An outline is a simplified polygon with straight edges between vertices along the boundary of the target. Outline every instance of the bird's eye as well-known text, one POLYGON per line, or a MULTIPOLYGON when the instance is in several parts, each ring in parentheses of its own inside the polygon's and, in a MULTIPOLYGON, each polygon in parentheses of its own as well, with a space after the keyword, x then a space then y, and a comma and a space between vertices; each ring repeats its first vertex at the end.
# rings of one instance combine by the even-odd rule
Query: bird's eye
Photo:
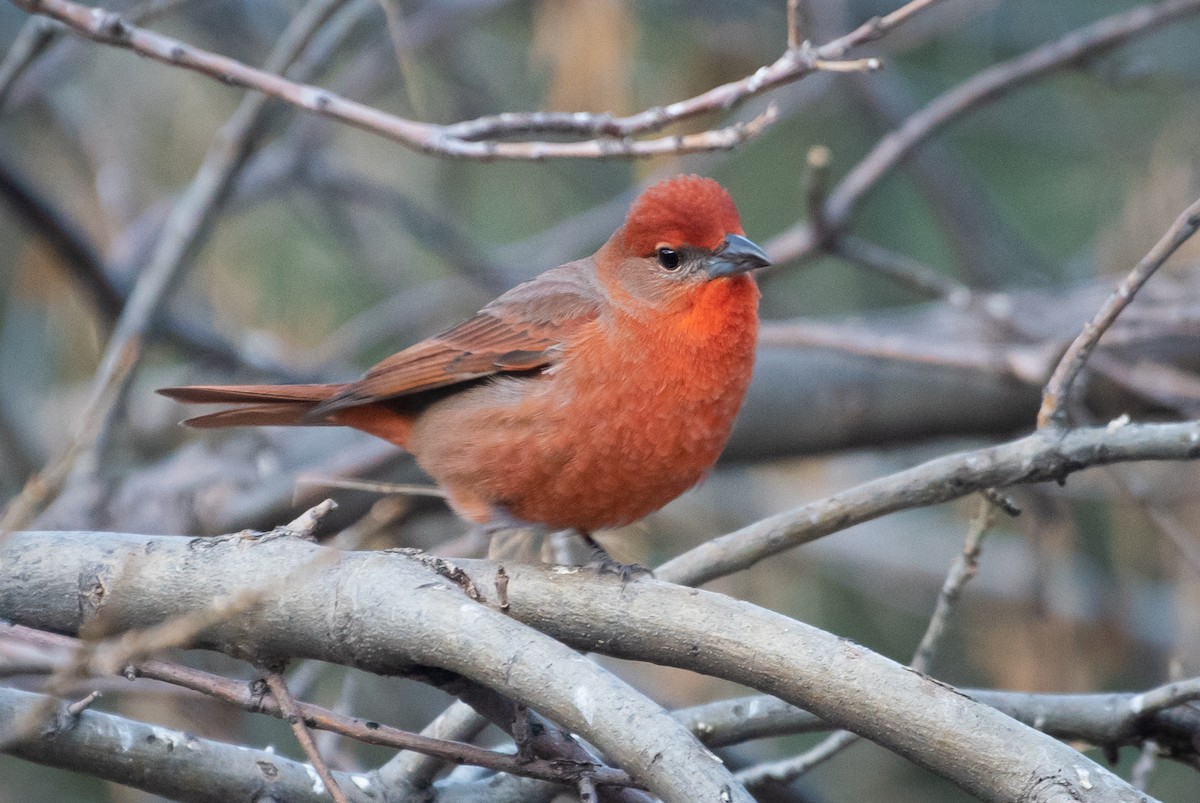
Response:
POLYGON ((678 252, 666 246, 657 248, 657 260, 662 267, 667 270, 674 270, 679 267, 680 259, 678 252))

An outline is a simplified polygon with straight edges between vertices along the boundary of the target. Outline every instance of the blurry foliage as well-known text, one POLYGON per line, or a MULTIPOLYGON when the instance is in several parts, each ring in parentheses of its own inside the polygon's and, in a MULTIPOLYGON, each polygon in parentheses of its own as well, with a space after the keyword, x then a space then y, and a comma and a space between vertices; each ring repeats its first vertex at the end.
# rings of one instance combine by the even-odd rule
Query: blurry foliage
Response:
MULTIPOLYGON (((939 136, 994 208, 993 226, 1037 261, 1012 265, 1001 286, 1045 285, 1126 271, 1199 188, 1197 138, 1200 20, 1190 20, 1122 47, 1077 71, 1023 88, 961 121, 939 136)), ((415 97, 433 121, 536 108, 624 112, 670 102, 747 74, 778 56, 784 45, 783 2, 697 3, 543 0, 508 4, 446 24, 447 32, 411 52, 401 75, 379 10, 367 15, 315 82, 384 109, 411 115, 415 97)), ((1104 498, 1110 490, 1073 479, 1066 496, 1035 488, 1017 494, 1028 515, 1002 525, 984 552, 981 576, 961 604, 935 674, 948 682, 1040 690, 1134 689, 1163 681, 1172 657, 1198 672, 1200 584, 1141 515, 1104 498)), ((803 217, 803 163, 810 145, 830 146, 834 180, 864 155, 886 129, 863 111, 841 76, 817 75, 776 92, 785 119, 735 153, 645 162, 456 163, 415 154, 377 137, 278 108, 273 141, 318 147, 307 156, 395 189, 416 210, 455 229, 486 257, 580 215, 652 174, 680 170, 710 173, 732 190, 750 236, 763 241, 803 217)), ((123 278, 134 274, 155 214, 185 184, 241 95, 237 89, 69 37, 56 44, 17 82, 0 119, 0 157, 12 163, 82 229, 123 278)), ((208 239, 176 297, 235 340, 262 337, 285 360, 298 360, 339 326, 379 300, 458 273, 467 255, 422 232, 419 216, 366 201, 345 203, 301 182, 230 206, 208 239)), ((865 525, 715 583, 717 589, 758 602, 906 661, 920 636, 945 569, 962 542, 966 514, 945 505, 865 525)), ((100 352, 102 329, 42 243, 0 213, 0 414, 35 467, 62 443, 100 352)), ((986 67, 1132 4, 1115 0, 958 0, 916 20, 877 48, 908 97, 906 113, 986 67)), ((793 461, 717 473, 701 490, 611 541, 622 556, 653 563, 741 523, 950 450, 952 443, 903 450, 793 461)), ((769 317, 841 315, 912 303, 906 292, 832 258, 822 258, 765 282, 764 313, 769 317)), ((797 784, 821 800, 884 800, 960 801, 964 794, 874 746, 858 746, 797 784)), ((969 282, 911 177, 899 170, 869 195, 856 217, 855 232, 969 282)), ((297 4, 192 0, 154 25, 165 33, 258 64, 297 4)), ((232 716, 219 706, 112 694, 99 707, 123 710, 202 734, 295 750, 286 728, 268 718, 232 716)), ((0 757, 0 799, 133 801, 145 796, 0 757)), ((417 730, 440 708, 441 693, 391 679, 359 678, 355 696, 372 717, 417 730)), ((607 662, 670 705, 736 694, 730 685, 671 670, 607 662)), ((885 0, 811 0, 818 42, 899 4, 885 0)), ((394 335, 345 357, 363 364, 467 313, 488 291, 420 322, 393 321, 394 335)), ((166 349, 155 352, 135 394, 205 373, 166 349)), ((1150 793, 1168 801, 1194 800, 1195 774, 1163 761, 1151 777, 1150 793)), ((564 245, 568 258, 590 253, 618 221, 614 211, 564 245)), ((757 759, 796 751, 814 740, 800 737, 737 750, 757 759)), ((0 4, 0 54, 13 42, 26 16, 0 4)), ((405 22, 457 11, 431 0, 398 4, 405 22)), ((509 269, 513 278, 532 275, 561 260, 532 253, 509 269)), ((327 705, 341 692, 335 669, 310 694, 327 705)), ((6 496, 18 489, 23 474, 5 469, 0 486, 6 496)), ((354 745, 352 754, 369 766, 385 754, 354 745)), ((1180 510, 1195 533, 1200 509, 1187 499, 1180 510)), ((1124 751, 1119 770, 1127 776, 1134 751, 1124 751)))

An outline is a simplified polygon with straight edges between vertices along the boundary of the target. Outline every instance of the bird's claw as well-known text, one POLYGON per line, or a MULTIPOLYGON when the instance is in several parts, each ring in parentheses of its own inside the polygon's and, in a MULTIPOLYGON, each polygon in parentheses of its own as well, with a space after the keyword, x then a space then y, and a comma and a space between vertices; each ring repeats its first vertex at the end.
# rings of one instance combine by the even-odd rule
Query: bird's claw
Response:
POLYGON ((638 575, 653 577, 653 571, 648 567, 638 564, 626 564, 615 560, 606 552, 601 551, 593 553, 592 559, 587 565, 596 569, 599 574, 611 574, 619 576, 624 584, 638 575))

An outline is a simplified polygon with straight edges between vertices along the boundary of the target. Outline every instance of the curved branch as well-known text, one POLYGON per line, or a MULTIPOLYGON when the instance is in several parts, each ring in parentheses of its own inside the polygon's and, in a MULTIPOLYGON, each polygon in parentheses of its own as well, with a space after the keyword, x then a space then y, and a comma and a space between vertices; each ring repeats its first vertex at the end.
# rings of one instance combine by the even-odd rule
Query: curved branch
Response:
MULTIPOLYGON (((274 800, 292 803, 328 803, 328 797, 311 766, 280 756, 276 752, 225 743, 88 709, 70 720, 70 728, 56 724, 26 741, 5 750, 10 754, 40 764, 76 771, 188 803, 227 803, 232 800, 274 800)), ((506 775, 480 782, 440 781, 422 793, 421 800, 438 803, 546 803, 561 793, 562 786, 528 778, 506 775)), ((54 709, 54 703, 41 695, 0 687, 0 722, 16 721, 39 710, 54 709)), ((333 772, 352 803, 372 803, 395 799, 380 791, 370 773, 333 772)))
MULTIPOLYGON (((1078 741, 1110 749, 1126 746, 1139 746, 1150 738, 1170 752, 1172 757, 1193 766, 1200 766, 1200 707, 1176 699, 1172 707, 1155 710, 1139 709, 1137 700, 1171 689, 1163 686, 1150 692, 1090 693, 1040 693, 986 689, 960 689, 962 693, 1042 732, 1066 741, 1078 741)), ((728 699, 675 711, 674 715, 710 747, 722 747, 762 738, 830 730, 833 726, 813 714, 770 695, 755 695, 728 699)), ((1197 681, 1193 680, 1188 682, 1193 692, 1197 681)))
MULTIPOLYGON (((444 763, 475 766, 502 773, 557 783, 574 782, 571 773, 562 771, 553 760, 520 757, 466 744, 487 722, 469 706, 459 701, 449 709, 456 713, 448 733, 438 719, 419 735, 384 724, 339 713, 318 705, 296 701, 297 711, 306 726, 345 736, 361 742, 400 750, 393 762, 377 771, 380 781, 390 789, 404 783, 416 790, 427 788, 444 763), (417 777, 405 778, 406 773, 417 777)), ((231 679, 183 665, 157 660, 147 660, 116 667, 100 667, 94 654, 85 667, 90 677, 112 674, 129 680, 148 679, 166 683, 202 694, 247 711, 285 719, 285 715, 275 697, 262 695, 260 683, 231 679)), ((20 663, 0 660, 0 675, 53 673, 69 666, 85 643, 77 639, 0 621, 0 644, 21 644, 33 652, 20 663)), ((621 786, 632 783, 627 774, 605 766, 589 769, 600 783, 621 786)))
POLYGON ((67 25, 75 33, 101 43, 130 50, 169 65, 189 69, 230 84, 258 90, 305 109, 388 138, 408 148, 437 155, 479 160, 514 159, 640 157, 726 150, 756 136, 778 118, 774 106, 750 120, 719 129, 638 141, 631 137, 657 131, 708 112, 728 110, 757 95, 820 70, 875 69, 881 65, 873 58, 847 65, 834 62, 855 46, 877 39, 938 0, 913 0, 885 16, 873 18, 848 34, 817 48, 806 44, 786 51, 780 58, 751 75, 687 99, 625 117, 579 113, 500 114, 443 126, 388 114, 320 88, 291 81, 271 71, 257 69, 237 61, 129 24, 115 13, 65 0, 12 0, 31 14, 44 14, 67 25), (499 141, 493 138, 529 133, 600 137, 581 142, 499 141))
POLYGON ((1126 425, 1113 427, 1082 428, 1063 433, 1039 432, 1005 444, 940 457, 910 469, 863 484, 843 492, 764 519, 703 544, 663 564, 654 571, 658 578, 685 585, 700 585, 718 577, 742 570, 769 556, 888 513, 945 502, 985 489, 1055 480, 1060 482, 1072 473, 1088 467, 1143 460, 1189 460, 1200 458, 1200 420, 1183 423, 1126 425))
POLYGON ((81 533, 13 533, 0 546, 0 617, 22 624, 70 634, 94 616, 118 630, 149 628, 189 612, 209 610, 215 598, 232 598, 263 586, 263 578, 292 578, 272 583, 260 606, 211 627, 196 639, 195 645, 257 660, 287 657, 317 658, 387 675, 423 666, 459 674, 539 711, 592 744, 657 795, 669 801, 752 801, 721 764, 661 707, 575 651, 471 599, 460 586, 440 573, 457 576, 443 561, 430 567, 408 556, 383 553, 340 553, 291 538, 234 536, 208 539, 107 534, 99 537, 81 533))
MULTIPOLYGON (((93 710, 86 710, 72 723, 41 728, 15 744, 6 745, 5 752, 41 764, 73 770, 189 803, 225 803, 232 800, 259 800, 268 798, 297 803, 328 803, 328 797, 311 767, 270 752, 211 740, 93 710)), ((12 689, 0 688, 0 723, 18 722, 54 706, 45 696, 12 689)), ((371 793, 371 779, 364 774, 334 773, 352 802, 377 803, 379 796, 371 793)))
MULTIPOLYGON (((345 553, 333 564, 313 560, 332 551, 293 539, 232 537, 212 539, 78 533, 16 533, 0 546, 0 560, 9 571, 0 580, 0 615, 32 626, 71 632, 82 624, 81 604, 118 629, 149 627, 236 589, 313 564, 304 581, 286 585, 264 599, 262 607, 207 630, 196 645, 240 654, 313 657, 384 673, 415 664, 449 669, 535 707, 582 735, 668 800, 713 800, 718 793, 748 800, 723 767, 699 756, 689 733, 686 743, 660 721, 666 715, 589 661, 518 623, 523 622, 577 648, 698 670, 769 692, 873 740, 946 777, 983 800, 1146 800, 1121 780, 1068 747, 946 687, 855 644, 752 605, 707 592, 650 580, 627 582, 581 570, 509 565, 505 615, 468 599, 461 588, 411 557, 382 553, 345 553)), ((465 560, 458 567, 487 605, 498 606, 495 563, 465 560)))
POLYGON ((936 98, 879 141, 867 156, 850 171, 830 194, 825 205, 823 220, 825 238, 820 237, 811 222, 804 221, 772 238, 765 248, 776 263, 811 254, 828 242, 828 231, 843 232, 859 202, 889 172, 904 161, 912 152, 946 125, 983 105, 1027 84, 1115 48, 1132 38, 1152 31, 1178 19, 1200 12, 1200 0, 1163 0, 1107 17, 1013 59, 989 67, 936 98))
POLYGON ((1122 280, 1101 308, 1072 342, 1060 360, 1044 389, 1042 403, 1037 416, 1039 429, 1050 426, 1062 427, 1066 425, 1066 402, 1072 386, 1104 333, 1111 327, 1121 313, 1131 302, 1141 288, 1178 248, 1200 229, 1200 199, 1184 210, 1152 248, 1122 280))

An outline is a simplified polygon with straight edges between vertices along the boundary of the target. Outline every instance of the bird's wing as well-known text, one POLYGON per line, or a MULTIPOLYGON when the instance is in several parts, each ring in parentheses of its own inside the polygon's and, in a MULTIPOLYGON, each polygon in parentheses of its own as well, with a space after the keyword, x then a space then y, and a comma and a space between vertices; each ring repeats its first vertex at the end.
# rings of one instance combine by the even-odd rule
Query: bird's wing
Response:
POLYGON ((309 415, 319 417, 341 409, 414 394, 498 374, 531 371, 551 366, 579 328, 598 317, 601 308, 599 294, 589 277, 594 274, 584 260, 556 268, 507 292, 470 318, 445 331, 388 357, 371 368, 365 375, 313 409, 309 415))

